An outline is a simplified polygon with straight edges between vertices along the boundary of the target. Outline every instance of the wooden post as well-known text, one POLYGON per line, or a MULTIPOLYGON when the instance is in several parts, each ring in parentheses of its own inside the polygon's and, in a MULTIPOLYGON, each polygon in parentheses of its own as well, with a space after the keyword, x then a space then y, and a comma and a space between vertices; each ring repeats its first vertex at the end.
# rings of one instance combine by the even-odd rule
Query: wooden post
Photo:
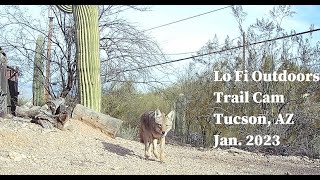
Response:
POLYGON ((243 69, 244 71, 246 66, 245 55, 245 32, 243 32, 243 69))
POLYGON ((16 116, 16 114, 15 112, 18 101, 18 93, 19 95, 18 86, 18 75, 19 71, 17 67, 13 67, 7 66, 7 104, 8 110, 7 112, 12 114, 12 115, 16 116))
POLYGON ((51 54, 51 47, 52 35, 53 27, 52 29, 53 23, 53 17, 50 13, 50 6, 48 10, 49 22, 48 39, 48 45, 47 43, 48 48, 47 53, 46 73, 45 86, 45 92, 44 101, 47 102, 49 101, 50 81, 50 72, 51 54))
POLYGON ((6 79, 7 68, 6 64, 1 62, 0 65, 0 82, 1 80, 0 87, 0 117, 4 117, 7 113, 7 77, 6 79))
POLYGON ((6 56, 1 47, 0 48, 0 84, 0 117, 4 117, 7 113, 7 98, 8 90, 7 71, 7 60, 6 56))

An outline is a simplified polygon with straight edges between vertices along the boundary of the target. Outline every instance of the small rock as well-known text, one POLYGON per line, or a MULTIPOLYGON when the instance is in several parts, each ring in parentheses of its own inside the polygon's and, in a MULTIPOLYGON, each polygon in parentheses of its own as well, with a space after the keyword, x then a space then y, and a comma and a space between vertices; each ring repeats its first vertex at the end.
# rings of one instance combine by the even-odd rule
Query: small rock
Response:
POLYGON ((49 110, 49 108, 47 104, 43 105, 40 109, 40 110, 44 110, 45 111, 49 110))
POLYGON ((27 108, 32 108, 33 107, 33 103, 29 101, 30 102, 28 102, 23 106, 29 107, 27 108))
POLYGON ((22 123, 21 126, 23 128, 25 128, 29 125, 26 123, 22 123))
POLYGON ((74 128, 73 125, 68 125, 64 127, 64 129, 72 132, 73 130, 74 132, 74 128))
POLYGON ((43 128, 42 130, 41 128, 41 133, 45 133, 44 134, 51 132, 58 132, 56 130, 52 128, 53 129, 49 129, 43 128))
MULTIPOLYGON (((6 161, 4 162, 11 161, 9 160, 11 159, 0 156, 0 161, 6 161)), ((0 164, 1 164, 1 163, 0 162, 0 164)))
POLYGON ((28 123, 32 120, 29 118, 25 118, 17 117, 13 117, 14 122, 15 121, 24 122, 28 122, 28 123))
POLYGON ((6 114, 5 117, 7 119, 12 119, 14 116, 11 114, 6 114))
POLYGON ((15 161, 20 161, 25 158, 26 158, 26 155, 18 153, 11 151, 8 153, 8 155, 10 158, 11 159, 15 161))
POLYGON ((241 153, 246 154, 250 154, 252 153, 243 150, 232 147, 230 149, 229 148, 227 152, 232 153, 239 153, 240 154, 241 153))
POLYGON ((302 160, 306 162, 307 162, 311 163, 312 161, 309 157, 305 156, 303 156, 302 160))
POLYGON ((118 166, 119 167, 111 167, 111 170, 117 170, 122 168, 118 166))

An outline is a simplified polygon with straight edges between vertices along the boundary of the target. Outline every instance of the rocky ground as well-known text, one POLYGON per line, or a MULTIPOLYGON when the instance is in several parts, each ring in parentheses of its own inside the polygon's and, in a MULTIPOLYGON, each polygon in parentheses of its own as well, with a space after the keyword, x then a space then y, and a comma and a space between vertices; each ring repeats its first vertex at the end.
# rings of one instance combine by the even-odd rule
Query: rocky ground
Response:
POLYGON ((68 130, 62 131, 57 129, 53 130, 47 130, 36 124, 30 123, 30 119, 17 118, 16 117, 9 119, 0 119, 0 174, 117 174, 194 174, 269 174, 273 175, 278 174, 305 174, 320 175, 320 160, 305 157, 287 156, 274 156, 252 153, 232 148, 228 150, 214 149, 207 150, 173 145, 166 145, 166 162, 162 163, 155 159, 147 160, 143 159, 144 153, 144 147, 141 143, 120 138, 113 139, 77 120, 70 120, 68 130))

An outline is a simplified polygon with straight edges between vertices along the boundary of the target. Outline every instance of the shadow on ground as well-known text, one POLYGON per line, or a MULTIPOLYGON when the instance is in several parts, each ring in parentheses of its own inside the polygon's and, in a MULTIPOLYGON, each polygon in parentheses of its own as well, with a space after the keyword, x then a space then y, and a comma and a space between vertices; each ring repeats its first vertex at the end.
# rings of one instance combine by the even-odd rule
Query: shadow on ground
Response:
MULTIPOLYGON (((145 158, 143 156, 137 155, 134 151, 127 148, 123 147, 119 145, 114 144, 105 142, 101 142, 103 145, 105 149, 106 150, 110 152, 114 153, 121 156, 127 156, 127 155, 136 157, 140 159, 144 159, 145 161, 145 158)), ((156 161, 158 160, 151 159, 147 159, 150 161, 156 161)))
POLYGON ((113 144, 105 142, 102 142, 103 145, 106 150, 110 152, 115 153, 118 155, 124 156, 129 155, 134 155, 134 151, 131 150, 127 148, 122 147, 118 145, 113 144))

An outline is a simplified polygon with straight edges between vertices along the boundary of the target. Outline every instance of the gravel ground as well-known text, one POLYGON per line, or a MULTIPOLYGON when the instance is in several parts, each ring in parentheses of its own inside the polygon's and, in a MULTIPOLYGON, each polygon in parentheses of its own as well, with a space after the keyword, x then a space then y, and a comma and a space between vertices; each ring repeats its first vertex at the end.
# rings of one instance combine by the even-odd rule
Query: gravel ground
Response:
POLYGON ((0 119, 0 174, 8 174, 12 175, 21 174, 71 174, 114 174, 118 175, 123 174, 193 174, 232 174, 236 175, 241 174, 305 174, 320 175, 320 159, 310 159, 306 157, 285 156, 273 156, 247 152, 237 149, 222 150, 220 149, 201 150, 191 147, 185 147, 174 145, 166 145, 166 162, 162 163, 155 159, 147 160, 144 159, 144 147, 141 143, 120 138, 113 139, 83 123, 77 120, 70 120, 68 130, 63 131, 57 130, 46 130, 36 124, 30 123, 29 119, 16 118, 10 119, 0 119))

